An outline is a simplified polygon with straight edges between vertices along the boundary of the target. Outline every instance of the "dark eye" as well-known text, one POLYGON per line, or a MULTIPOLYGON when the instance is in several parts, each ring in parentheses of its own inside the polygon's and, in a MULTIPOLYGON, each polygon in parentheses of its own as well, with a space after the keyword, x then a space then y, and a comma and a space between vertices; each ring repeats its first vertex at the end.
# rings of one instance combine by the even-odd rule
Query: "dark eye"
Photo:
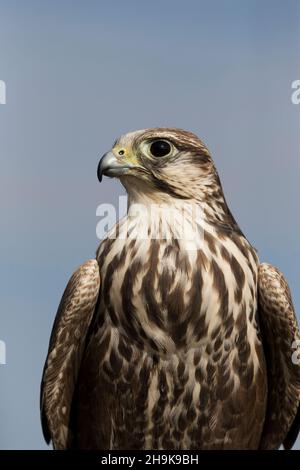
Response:
POLYGON ((151 154, 155 157, 161 157, 165 156, 169 154, 171 150, 171 146, 168 141, 162 140, 156 140, 151 144, 150 149, 151 154))

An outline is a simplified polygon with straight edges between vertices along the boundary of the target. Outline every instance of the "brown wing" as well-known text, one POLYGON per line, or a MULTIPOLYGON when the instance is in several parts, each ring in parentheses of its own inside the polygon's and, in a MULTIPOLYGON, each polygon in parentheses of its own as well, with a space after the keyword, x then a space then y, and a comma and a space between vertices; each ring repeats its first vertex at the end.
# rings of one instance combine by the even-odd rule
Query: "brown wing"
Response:
POLYGON ((259 266, 258 280, 259 310, 264 349, 266 358, 268 375, 268 396, 265 423, 260 445, 261 449, 277 449, 282 443, 287 450, 292 447, 298 435, 300 423, 299 407, 300 399, 300 364, 299 357, 300 347, 300 336, 290 291, 284 276, 273 266, 264 263, 259 266))
POLYGON ((96 260, 89 260, 79 267, 73 274, 65 290, 58 309, 51 335, 48 353, 44 369, 41 387, 41 414, 43 431, 45 439, 48 443, 52 440, 55 449, 62 449, 67 448, 71 438, 70 421, 70 413, 74 391, 86 340, 87 332, 93 316, 99 293, 100 281, 99 267, 96 260))

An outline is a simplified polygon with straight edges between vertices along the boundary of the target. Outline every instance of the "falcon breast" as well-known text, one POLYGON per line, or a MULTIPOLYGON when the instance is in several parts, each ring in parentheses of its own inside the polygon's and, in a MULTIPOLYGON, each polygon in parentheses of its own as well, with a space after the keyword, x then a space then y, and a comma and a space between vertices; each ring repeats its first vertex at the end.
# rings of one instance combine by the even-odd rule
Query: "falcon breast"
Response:
POLYGON ((52 333, 42 381, 41 404, 44 434, 47 441, 52 441, 55 448, 108 449, 247 449, 292 447, 299 431, 300 366, 292 358, 300 342, 297 322, 288 286, 282 274, 270 265, 260 264, 256 252, 240 230, 227 205, 215 166, 207 148, 194 134, 179 129, 157 128, 129 133, 117 140, 112 149, 102 157, 98 169, 99 181, 105 175, 119 178, 128 192, 128 212, 100 244, 95 259, 84 264, 73 274, 60 304, 52 333))

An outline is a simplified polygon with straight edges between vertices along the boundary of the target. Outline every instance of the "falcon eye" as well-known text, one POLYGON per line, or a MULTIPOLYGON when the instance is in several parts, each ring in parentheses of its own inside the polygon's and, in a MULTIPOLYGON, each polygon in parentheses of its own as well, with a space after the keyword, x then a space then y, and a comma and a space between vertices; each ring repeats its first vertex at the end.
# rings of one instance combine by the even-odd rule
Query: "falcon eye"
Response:
POLYGON ((155 157, 163 157, 168 155, 171 151, 171 146, 167 141, 163 140, 156 140, 151 144, 150 149, 151 154, 155 157))

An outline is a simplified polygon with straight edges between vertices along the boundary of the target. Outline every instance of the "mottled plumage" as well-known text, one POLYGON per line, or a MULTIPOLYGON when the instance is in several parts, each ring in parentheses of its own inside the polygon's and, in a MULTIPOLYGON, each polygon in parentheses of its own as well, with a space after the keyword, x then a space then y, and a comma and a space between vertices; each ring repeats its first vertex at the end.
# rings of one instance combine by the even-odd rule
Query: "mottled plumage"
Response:
POLYGON ((226 203, 218 175, 208 150, 194 134, 177 129, 149 129, 125 135, 114 144, 113 150, 103 158, 99 166, 98 175, 118 176, 128 192, 128 213, 100 244, 95 260, 88 261, 73 274, 62 299, 54 325, 42 382, 41 403, 43 427, 46 440, 52 441, 55 448, 116 449, 247 449, 291 447, 298 434, 300 391, 300 366, 292 362, 293 342, 300 338, 295 314, 288 286, 281 273, 270 265, 260 264, 256 252, 241 232, 226 203), (188 236, 178 237, 177 231, 184 225, 188 236), (158 147, 157 157, 150 152, 158 147), (142 204, 142 210, 136 210, 136 204, 142 204))

